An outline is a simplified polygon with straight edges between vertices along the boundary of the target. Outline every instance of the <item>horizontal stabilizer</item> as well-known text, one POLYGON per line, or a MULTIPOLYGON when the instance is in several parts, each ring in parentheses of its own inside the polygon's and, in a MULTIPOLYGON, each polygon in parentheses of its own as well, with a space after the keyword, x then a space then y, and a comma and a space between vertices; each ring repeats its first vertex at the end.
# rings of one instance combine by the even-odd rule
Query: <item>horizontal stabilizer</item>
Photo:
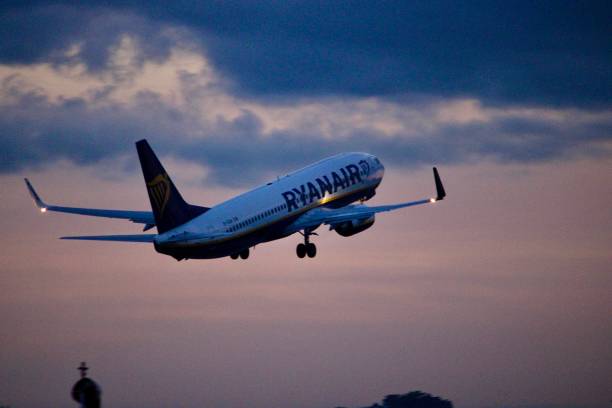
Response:
POLYGON ((72 240, 87 240, 104 241, 127 242, 131 242, 148 243, 153 242, 157 234, 140 234, 136 235, 113 235, 91 236, 70 236, 62 237, 59 239, 72 240))

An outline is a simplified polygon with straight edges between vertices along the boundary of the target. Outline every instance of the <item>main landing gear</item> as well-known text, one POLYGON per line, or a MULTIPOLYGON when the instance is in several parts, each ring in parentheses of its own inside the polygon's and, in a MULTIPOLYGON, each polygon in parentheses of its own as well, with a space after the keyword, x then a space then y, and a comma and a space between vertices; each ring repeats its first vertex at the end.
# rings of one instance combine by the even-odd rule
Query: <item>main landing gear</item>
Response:
POLYGON ((304 242, 297 245, 296 249, 296 253, 299 258, 303 258, 307 255, 310 258, 315 258, 317 251, 315 244, 309 242, 309 236, 312 235, 318 235, 318 234, 311 232, 305 230, 304 233, 300 232, 304 237, 304 242))
POLYGON ((238 259, 238 257, 239 257, 244 260, 248 258, 250 253, 250 250, 247 248, 241 251, 242 252, 232 254, 230 255, 231 259, 238 259))

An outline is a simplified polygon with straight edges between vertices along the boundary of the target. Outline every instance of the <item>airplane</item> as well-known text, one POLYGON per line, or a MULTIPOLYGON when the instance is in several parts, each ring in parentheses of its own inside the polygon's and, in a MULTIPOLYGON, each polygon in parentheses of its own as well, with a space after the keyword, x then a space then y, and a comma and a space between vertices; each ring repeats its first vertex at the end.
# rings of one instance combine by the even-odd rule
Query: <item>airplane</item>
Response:
POLYGON ((343 153, 321 160, 212 207, 193 205, 184 200, 147 141, 143 139, 135 143, 144 178, 152 211, 133 211, 68 207, 45 204, 28 179, 24 179, 27 187, 38 208, 44 213, 50 211, 129 220, 144 225, 143 232, 156 227, 158 234, 67 236, 60 239, 152 243, 158 253, 168 255, 179 261, 186 259, 208 259, 226 257, 248 259, 251 248, 259 244, 283 238, 299 232, 303 237, 303 243, 297 244, 296 253, 299 258, 316 257, 317 247, 309 240, 319 226, 325 225, 343 237, 355 235, 371 227, 375 223, 375 214, 423 204, 434 203, 445 199, 446 193, 437 170, 433 168, 436 197, 395 204, 369 207, 362 203, 373 197, 384 176, 384 167, 376 156, 365 153, 343 153))

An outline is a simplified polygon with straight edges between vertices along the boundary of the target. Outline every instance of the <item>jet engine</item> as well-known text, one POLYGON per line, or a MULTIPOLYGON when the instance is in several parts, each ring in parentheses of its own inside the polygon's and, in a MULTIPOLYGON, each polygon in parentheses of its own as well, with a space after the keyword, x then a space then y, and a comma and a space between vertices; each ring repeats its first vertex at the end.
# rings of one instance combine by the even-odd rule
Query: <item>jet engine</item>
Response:
POLYGON ((334 226, 334 230, 340 235, 346 237, 354 235, 363 231, 367 229, 373 225, 375 221, 375 215, 373 214, 372 216, 366 219, 357 219, 345 222, 334 226))

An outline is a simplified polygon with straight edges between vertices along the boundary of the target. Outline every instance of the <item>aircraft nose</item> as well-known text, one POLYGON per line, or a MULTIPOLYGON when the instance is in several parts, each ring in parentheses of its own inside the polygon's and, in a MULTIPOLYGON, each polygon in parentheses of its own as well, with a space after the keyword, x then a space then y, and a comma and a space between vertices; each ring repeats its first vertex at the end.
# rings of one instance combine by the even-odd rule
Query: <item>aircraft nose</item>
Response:
POLYGON ((383 165, 380 161, 376 156, 372 156, 372 162, 373 162, 376 174, 381 178, 383 177, 385 169, 383 165))
POLYGON ((378 164, 378 172, 379 170, 381 174, 384 174, 385 172, 385 168, 378 158, 379 157, 374 157, 374 161, 378 164))

